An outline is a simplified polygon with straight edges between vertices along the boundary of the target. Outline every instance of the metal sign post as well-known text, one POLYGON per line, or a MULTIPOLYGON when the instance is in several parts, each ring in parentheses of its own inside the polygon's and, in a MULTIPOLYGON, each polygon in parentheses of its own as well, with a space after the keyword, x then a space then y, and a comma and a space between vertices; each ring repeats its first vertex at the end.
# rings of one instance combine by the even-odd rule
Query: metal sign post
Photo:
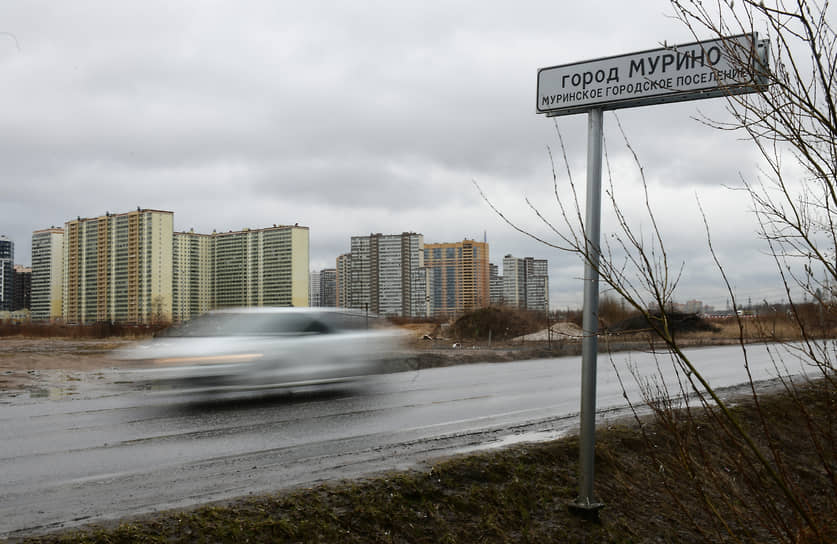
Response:
POLYGON ((603 504, 597 501, 593 493, 594 475, 599 275, 601 200, 601 173, 603 130, 603 111, 615 109, 758 92, 766 87, 768 64, 768 43, 752 33, 581 62, 545 68, 538 70, 536 112, 553 117, 588 112, 587 188, 585 226, 585 254, 580 435, 579 492, 576 500, 569 505, 572 510, 584 516, 595 518, 603 504))
POLYGON ((593 493, 594 471, 597 358, 599 275, 601 204, 601 179, 603 124, 603 112, 601 108, 593 108, 588 113, 587 183, 586 194, 585 240, 587 257, 584 272, 583 330, 582 349, 582 382, 581 393, 579 493, 575 501, 569 505, 572 509, 595 513, 604 505, 595 499, 593 493))

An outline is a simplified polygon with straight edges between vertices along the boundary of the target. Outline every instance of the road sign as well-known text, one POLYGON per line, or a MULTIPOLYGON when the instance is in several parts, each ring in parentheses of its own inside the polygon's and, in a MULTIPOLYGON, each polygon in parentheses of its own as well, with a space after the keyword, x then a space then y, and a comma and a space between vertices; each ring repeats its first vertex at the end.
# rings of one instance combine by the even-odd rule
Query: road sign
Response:
POLYGON ((763 85, 763 76, 767 67, 767 40, 759 41, 757 32, 719 39, 694 43, 538 69, 537 88, 537 112, 551 116, 566 115, 585 112, 595 107, 605 110, 715 97, 758 91, 763 85))
POLYGON ((768 40, 760 41, 756 32, 724 38, 540 69, 538 73, 536 112, 550 117, 588 112, 587 190, 584 249, 585 253, 581 397, 579 440, 579 495, 568 507, 584 516, 596 517, 603 504, 596 499, 593 492, 594 474, 599 274, 600 247, 601 167, 603 132, 603 111, 613 109, 732 95, 759 91, 767 87, 768 40))

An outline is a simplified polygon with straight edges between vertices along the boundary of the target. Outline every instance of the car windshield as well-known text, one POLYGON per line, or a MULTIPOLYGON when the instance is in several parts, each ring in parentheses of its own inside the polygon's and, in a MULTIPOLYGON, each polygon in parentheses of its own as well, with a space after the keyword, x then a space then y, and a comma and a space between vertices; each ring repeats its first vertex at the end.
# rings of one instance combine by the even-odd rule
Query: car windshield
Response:
POLYGON ((174 327, 167 329, 158 335, 162 337, 203 337, 226 336, 253 336, 276 335, 311 334, 332 332, 331 328, 313 315, 286 313, 261 314, 257 313, 224 313, 205 314, 174 327))

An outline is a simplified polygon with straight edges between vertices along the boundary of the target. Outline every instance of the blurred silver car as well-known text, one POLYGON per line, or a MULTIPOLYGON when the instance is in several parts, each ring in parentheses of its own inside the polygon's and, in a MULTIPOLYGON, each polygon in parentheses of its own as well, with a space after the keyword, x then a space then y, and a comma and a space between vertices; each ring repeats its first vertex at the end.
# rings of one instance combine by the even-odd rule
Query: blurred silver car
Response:
POLYGON ((383 359, 398 347, 402 336, 398 328, 387 326, 385 320, 360 312, 344 309, 260 307, 216 310, 165 330, 151 341, 114 352, 114 356, 123 362, 123 371, 141 374, 152 381, 199 388, 251 388, 323 384, 349 380, 382 371, 383 359))

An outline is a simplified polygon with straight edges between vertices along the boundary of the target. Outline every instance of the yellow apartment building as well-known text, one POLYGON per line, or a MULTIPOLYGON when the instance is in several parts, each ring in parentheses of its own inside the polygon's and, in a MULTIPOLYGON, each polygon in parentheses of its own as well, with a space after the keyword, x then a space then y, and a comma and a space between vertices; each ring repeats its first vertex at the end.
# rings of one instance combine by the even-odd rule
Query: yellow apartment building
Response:
POLYGON ((488 243, 465 239, 461 242, 449 243, 424 243, 424 266, 428 275, 427 281, 429 305, 433 316, 452 317, 489 305, 490 301, 489 249, 488 243))
POLYGON ((244 306, 280 306, 307 307, 309 302, 309 227, 295 226, 277 226, 260 229, 247 229, 239 231, 213 234, 214 249, 213 308, 244 306))
POLYGON ((63 246, 64 260, 62 284, 63 290, 63 317, 66 322, 83 324, 109 321, 140 324, 172 322, 172 296, 173 212, 139 208, 135 211, 117 214, 107 214, 94 218, 78 218, 65 223, 63 246))

